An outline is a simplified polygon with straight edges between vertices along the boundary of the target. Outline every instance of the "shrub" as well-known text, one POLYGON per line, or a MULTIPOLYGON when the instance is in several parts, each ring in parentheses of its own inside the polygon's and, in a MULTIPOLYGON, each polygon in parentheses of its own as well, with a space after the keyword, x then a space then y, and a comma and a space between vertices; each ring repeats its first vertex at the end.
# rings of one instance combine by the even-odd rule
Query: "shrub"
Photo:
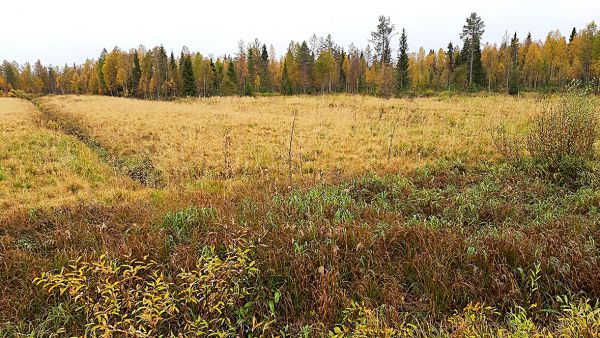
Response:
POLYGON ((585 299, 573 300, 566 296, 558 298, 559 302, 562 303, 562 312, 559 318, 559 324, 558 331, 561 337, 600 337, 600 304, 597 299, 593 304, 590 300, 585 299))
POLYGON ((247 323, 248 308, 251 303, 252 281, 258 272, 249 256, 249 250, 230 246, 224 255, 218 256, 213 247, 205 249, 193 270, 183 270, 171 278, 165 266, 153 261, 134 260, 121 263, 102 256, 95 262, 87 262, 77 259, 57 273, 46 272, 34 280, 34 284, 41 285, 49 293, 77 309, 77 315, 85 321, 83 329, 89 336, 129 336, 144 337, 177 334, 185 336, 203 336, 210 335, 225 336, 246 335, 267 325, 252 318, 252 324, 247 323))
POLYGON ((353 337, 409 337, 414 336, 415 326, 411 324, 402 323, 396 327, 392 327, 386 322, 383 308, 371 309, 367 307, 361 302, 352 301, 351 306, 347 308, 343 311, 342 322, 334 327, 333 331, 329 332, 328 336, 332 338, 353 337))
POLYGON ((594 156, 594 144, 598 137, 598 119, 595 101, 585 90, 579 90, 573 85, 561 96, 559 104, 555 106, 551 105, 535 118, 533 126, 527 137, 527 148, 533 159, 541 163, 547 163, 553 169, 559 168, 561 162, 570 157, 591 160, 594 156))

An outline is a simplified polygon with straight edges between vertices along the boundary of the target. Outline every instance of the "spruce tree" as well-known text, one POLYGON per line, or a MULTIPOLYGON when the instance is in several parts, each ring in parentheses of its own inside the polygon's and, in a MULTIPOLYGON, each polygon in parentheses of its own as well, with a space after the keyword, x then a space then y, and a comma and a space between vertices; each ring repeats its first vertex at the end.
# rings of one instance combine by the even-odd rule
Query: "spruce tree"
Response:
POLYGON ((234 62, 230 59, 228 63, 227 71, 226 78, 227 76, 227 81, 231 86, 231 93, 229 93, 233 95, 236 93, 236 89, 238 84, 238 81, 237 74, 234 62))
POLYGON ((338 57, 339 63, 338 67, 339 71, 338 78, 339 79, 338 84, 338 91, 342 92, 347 90, 346 89, 347 83, 347 79, 344 67, 344 63, 346 58, 346 55, 343 48, 339 54, 339 59, 338 57))
POLYGON ((397 63, 397 81, 396 79, 397 92, 401 92, 407 88, 409 84, 409 74, 408 69, 409 63, 408 50, 407 35, 405 29, 403 28, 401 33, 399 51, 397 63))
POLYGON ((519 65, 518 61, 519 41, 516 32, 511 40, 510 51, 510 67, 508 81, 508 86, 507 90, 509 95, 518 95, 519 91, 519 65))
POLYGON ((574 26, 573 28, 570 35, 569 40, 569 46, 572 43, 577 34, 576 28, 574 26))
POLYGON ((305 40, 300 46, 297 51, 297 57, 296 57, 299 68, 300 76, 300 83, 304 94, 312 92, 313 82, 313 72, 315 60, 314 56, 305 40))
POLYGON ((181 88, 181 92, 182 96, 189 97, 193 97, 197 95, 196 85, 194 76, 191 56, 188 54, 182 54, 180 61, 180 66, 181 88))
POLYGON ((141 78, 141 73, 142 73, 140 64, 139 59, 138 52, 136 51, 133 56, 133 66, 131 72, 131 82, 130 86, 131 90, 129 94, 131 96, 137 97, 139 83, 141 78))
POLYGON ((282 93, 285 95, 291 95, 292 93, 292 89, 291 80, 289 77, 287 62, 286 63, 284 59, 284 63, 282 73, 282 85, 281 83, 282 93))
POLYGON ((247 54, 247 67, 248 71, 245 91, 246 95, 250 96, 254 95, 255 91, 256 91, 255 84, 257 74, 256 71, 257 55, 258 51, 253 46, 249 46, 247 54))
POLYGON ((451 77, 454 70, 455 65, 454 54, 454 47, 451 41, 448 43, 446 55, 447 59, 448 75, 448 81, 447 86, 449 86, 451 77))
POLYGON ((259 67, 260 65, 260 91, 263 93, 271 92, 271 83, 270 74, 268 69, 269 63, 269 56, 267 51, 267 47, 263 43, 261 53, 260 62, 259 67))

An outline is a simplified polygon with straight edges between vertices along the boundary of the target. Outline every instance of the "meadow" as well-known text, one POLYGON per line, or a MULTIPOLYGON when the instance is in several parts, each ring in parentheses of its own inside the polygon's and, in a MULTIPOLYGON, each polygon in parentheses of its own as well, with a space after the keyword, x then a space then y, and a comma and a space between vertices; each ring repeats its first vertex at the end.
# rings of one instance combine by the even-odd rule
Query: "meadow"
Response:
POLYGON ((149 336, 453 337, 600 336, 600 227, 600 188, 595 127, 598 103, 595 97, 472 95, 438 95, 433 97, 390 99, 353 95, 187 99, 166 102, 95 96, 45 96, 29 100, 0 97, 0 336, 56 337, 67 336, 149 336), (577 110, 577 115, 548 113, 577 110))
POLYGON ((383 100, 366 96, 342 96, 315 97, 215 98, 169 102, 158 102, 96 96, 58 96, 42 98, 39 104, 47 109, 62 112, 75 119, 87 129, 91 136, 111 152, 150 160, 161 171, 168 186, 187 186, 201 179, 228 176, 253 179, 257 176, 286 177, 290 174, 290 136, 292 136, 291 155, 291 174, 295 177, 347 177, 369 171, 383 173, 416 168, 443 158, 460 158, 466 161, 480 161, 494 156, 490 138, 490 129, 496 124, 504 122, 517 129, 523 129, 529 118, 543 108, 543 103, 535 98, 519 99, 501 96, 463 98, 459 97, 383 100), (294 136, 290 134, 294 123, 294 136))

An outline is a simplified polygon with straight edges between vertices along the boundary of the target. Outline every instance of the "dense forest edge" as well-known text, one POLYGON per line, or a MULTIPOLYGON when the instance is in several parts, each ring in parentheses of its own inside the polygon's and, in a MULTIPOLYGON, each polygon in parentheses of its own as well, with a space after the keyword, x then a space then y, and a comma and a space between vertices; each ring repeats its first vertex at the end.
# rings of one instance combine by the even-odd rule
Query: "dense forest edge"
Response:
POLYGON ((529 34, 523 39, 506 33, 500 44, 481 43, 486 23, 474 12, 467 18, 459 36, 464 45, 458 46, 450 42, 446 47, 427 51, 423 47, 410 51, 408 36, 406 29, 396 29, 390 18, 382 15, 365 48, 359 48, 352 43, 346 48, 335 43, 331 36, 321 37, 313 34, 308 41, 291 42, 285 54, 278 58, 274 48, 256 39, 249 43, 239 42, 236 55, 207 56, 184 47, 178 57, 171 51, 170 56, 162 45, 149 49, 143 46, 126 51, 116 47, 110 52, 104 49, 97 59, 89 59, 81 64, 59 66, 45 65, 39 60, 33 64, 4 61, 0 67, 0 95, 90 94, 131 97, 147 99, 170 99, 180 97, 283 95, 335 93, 356 93, 386 97, 401 96, 429 95, 441 92, 502 92, 517 96, 522 91, 555 92, 574 80, 600 93, 600 31, 593 21, 578 31, 575 26, 567 37, 557 30, 548 33, 544 40, 536 40, 529 34), (392 39, 399 39, 399 48, 396 52, 391 46, 392 39))

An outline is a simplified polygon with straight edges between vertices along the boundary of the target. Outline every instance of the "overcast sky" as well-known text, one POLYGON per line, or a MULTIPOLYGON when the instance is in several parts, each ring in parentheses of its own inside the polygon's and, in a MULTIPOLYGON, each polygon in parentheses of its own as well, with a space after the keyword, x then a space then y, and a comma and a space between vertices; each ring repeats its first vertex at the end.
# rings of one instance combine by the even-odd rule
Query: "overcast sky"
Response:
POLYGON ((239 1, 126 0, 87 1, 83 0, 3 0, 0 6, 1 27, 0 40, 0 60, 7 59, 21 63, 38 59, 51 64, 79 63, 88 58, 97 58, 102 48, 112 49, 115 45, 125 49, 135 48, 140 44, 150 47, 161 44, 178 54, 184 44, 194 51, 218 56, 235 52, 238 40, 250 41, 256 38, 268 45, 272 44, 279 55, 283 54, 290 41, 307 40, 314 33, 325 36, 331 34, 335 42, 345 47, 353 41, 357 47, 364 47, 381 14, 389 16, 397 28, 406 27, 409 45, 412 51, 421 46, 427 49, 445 47, 449 41, 458 42, 460 30, 467 16, 475 10, 487 24, 483 41, 500 42, 505 31, 516 32, 522 39, 530 30, 535 39, 543 39, 550 30, 558 29, 566 36, 574 26, 579 29, 592 20, 600 21, 600 0, 561 1, 557 0, 445 1, 430 0, 420 1, 381 0, 359 1, 295 0, 289 3, 271 0, 239 1))

